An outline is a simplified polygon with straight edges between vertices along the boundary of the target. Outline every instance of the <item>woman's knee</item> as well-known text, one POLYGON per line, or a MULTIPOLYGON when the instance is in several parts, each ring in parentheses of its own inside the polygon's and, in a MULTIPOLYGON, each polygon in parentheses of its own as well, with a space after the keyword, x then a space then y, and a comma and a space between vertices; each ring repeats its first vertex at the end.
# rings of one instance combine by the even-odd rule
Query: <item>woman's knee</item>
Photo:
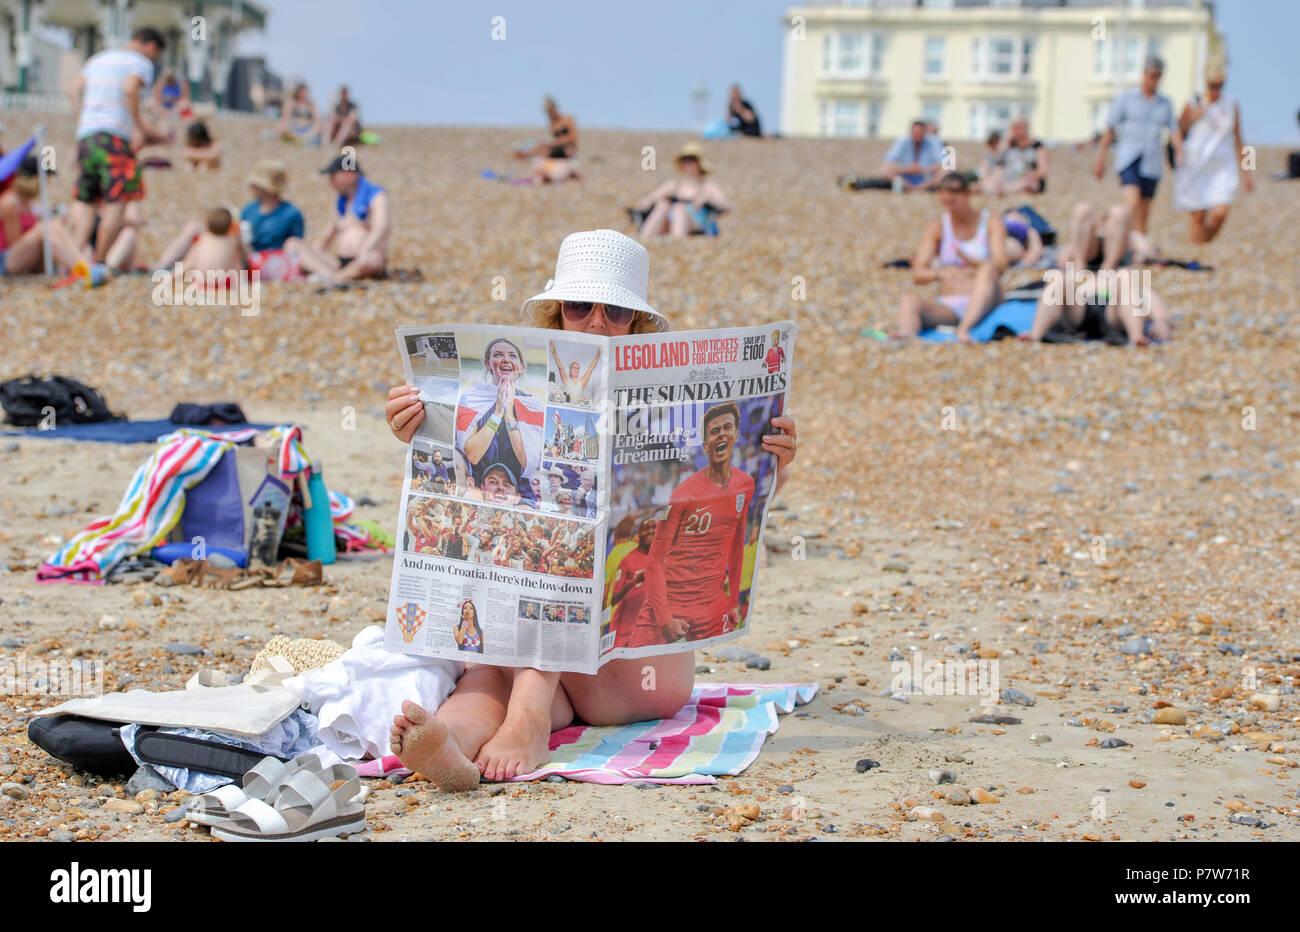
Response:
POLYGON ((1094 212, 1092 205, 1085 202, 1079 202, 1072 207, 1071 215, 1072 221, 1077 224, 1082 224, 1087 223, 1092 219, 1094 212))

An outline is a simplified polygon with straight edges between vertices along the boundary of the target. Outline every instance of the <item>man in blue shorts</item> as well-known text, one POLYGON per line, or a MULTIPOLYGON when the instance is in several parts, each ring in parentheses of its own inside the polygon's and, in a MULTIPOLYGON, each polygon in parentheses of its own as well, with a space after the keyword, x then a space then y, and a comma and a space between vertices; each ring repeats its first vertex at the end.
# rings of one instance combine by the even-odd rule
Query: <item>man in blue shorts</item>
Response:
POLYGON ((1163 61, 1153 54, 1146 61, 1141 85, 1122 93, 1113 100, 1094 169, 1094 175, 1100 180, 1104 174, 1107 150, 1116 142, 1115 165, 1119 173, 1123 192, 1123 204, 1130 214, 1133 230, 1146 235, 1150 206, 1163 171, 1164 155, 1163 129, 1169 131, 1176 166, 1182 163, 1182 137, 1170 98, 1156 92, 1165 67, 1163 61))

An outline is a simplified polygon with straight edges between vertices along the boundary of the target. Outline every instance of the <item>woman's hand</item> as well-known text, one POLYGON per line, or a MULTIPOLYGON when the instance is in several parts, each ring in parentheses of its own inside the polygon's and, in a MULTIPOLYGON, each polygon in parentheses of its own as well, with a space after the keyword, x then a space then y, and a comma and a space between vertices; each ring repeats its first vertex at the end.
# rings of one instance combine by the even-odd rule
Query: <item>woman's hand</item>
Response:
POLYGON ((418 399, 419 389, 412 385, 393 386, 389 391, 385 414, 389 426, 395 437, 404 443, 410 443, 412 436, 425 417, 424 405, 418 399))
POLYGON ((771 419, 770 423, 772 427, 783 430, 784 434, 765 434, 762 438, 762 446, 765 451, 777 455, 778 470, 786 469, 794 460, 797 452, 797 437, 795 421, 791 416, 781 415, 771 419))
POLYGON ((498 396, 498 412, 506 422, 513 420, 515 401, 515 379, 509 378, 502 381, 502 391, 498 396))

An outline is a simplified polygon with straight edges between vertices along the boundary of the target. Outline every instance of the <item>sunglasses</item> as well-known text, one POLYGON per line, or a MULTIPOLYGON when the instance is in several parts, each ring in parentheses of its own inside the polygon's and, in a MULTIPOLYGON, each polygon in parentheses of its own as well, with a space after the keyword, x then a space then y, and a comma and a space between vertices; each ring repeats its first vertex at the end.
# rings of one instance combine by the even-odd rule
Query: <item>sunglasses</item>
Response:
MULTIPOLYGON (((588 319, 597 305, 597 302, 575 301, 562 301, 562 312, 565 319, 571 323, 582 323, 588 319)), ((630 324, 635 316, 636 310, 602 303, 605 320, 613 326, 622 326, 630 324)))

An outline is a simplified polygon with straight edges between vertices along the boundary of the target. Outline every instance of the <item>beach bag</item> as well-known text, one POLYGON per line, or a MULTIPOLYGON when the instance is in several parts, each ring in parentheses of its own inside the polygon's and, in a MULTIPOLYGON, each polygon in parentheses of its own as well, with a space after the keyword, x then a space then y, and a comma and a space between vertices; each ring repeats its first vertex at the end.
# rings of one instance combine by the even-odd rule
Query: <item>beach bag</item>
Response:
POLYGON ((120 723, 90 719, 73 715, 50 716, 32 719, 28 727, 28 739, 52 757, 73 765, 76 769, 106 777, 132 773, 139 767, 121 741, 119 733, 120 723))
POLYGON ((59 715, 76 715, 103 721, 199 730, 255 738, 265 733, 293 713, 302 703, 298 696, 281 685, 284 679, 295 675, 294 667, 283 658, 273 655, 268 666, 238 685, 216 686, 206 684, 216 682, 215 671, 208 669, 195 674, 183 690, 152 692, 143 690, 109 693, 98 697, 73 699, 37 713, 39 717, 59 715))
POLYGON ((8 421, 17 426, 33 427, 42 425, 48 415, 53 414, 53 426, 125 420, 125 416, 112 413, 100 392, 74 379, 56 375, 44 379, 31 375, 0 383, 0 405, 4 408, 8 421))
POLYGON ((1057 232, 1051 224, 1029 204, 1024 204, 1014 208, 1015 211, 1025 216, 1039 236, 1045 246, 1055 244, 1057 237, 1057 232))
MULTIPOLYGON (((106 777, 133 774, 139 766, 121 740, 120 730, 126 723, 102 721, 71 715, 35 718, 28 726, 28 739, 52 757, 69 764, 78 770, 106 777)), ((141 727, 135 737, 135 751, 141 760, 152 766, 181 768, 237 780, 266 756, 259 752, 197 738, 163 733, 152 727, 141 727)))

